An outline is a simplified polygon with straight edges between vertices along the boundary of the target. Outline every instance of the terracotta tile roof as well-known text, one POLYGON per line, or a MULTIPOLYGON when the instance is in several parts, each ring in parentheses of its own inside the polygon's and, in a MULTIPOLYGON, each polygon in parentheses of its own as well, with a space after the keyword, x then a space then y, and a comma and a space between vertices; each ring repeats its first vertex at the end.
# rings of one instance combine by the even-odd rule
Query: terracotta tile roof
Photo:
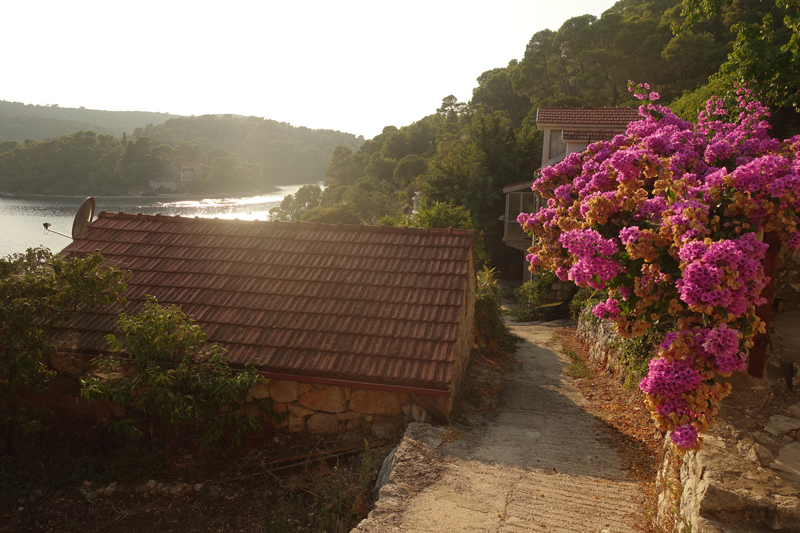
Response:
POLYGON ((616 135, 624 132, 623 128, 616 130, 596 130, 592 131, 588 130, 571 130, 563 131, 562 138, 563 141, 579 141, 594 142, 604 140, 611 140, 616 135))
MULTIPOLYGON (((459 323, 469 276, 473 276, 471 230, 426 230, 405 228, 218 220, 101 212, 98 219, 61 253, 68 257, 99 250, 108 262, 131 270, 125 313, 138 313, 147 295, 154 295, 161 304, 177 304, 198 322, 211 340, 221 344, 235 363, 254 362, 264 371, 360 381, 446 389, 452 377, 459 323)), ((113 331, 117 319, 106 311, 84 312, 54 334, 62 348, 92 354, 106 350, 105 335, 113 331)))
POLYGON ((626 125, 630 122, 641 119, 637 109, 624 107, 620 108, 602 108, 558 107, 540 107, 537 111, 537 123, 547 124, 606 125, 626 125))

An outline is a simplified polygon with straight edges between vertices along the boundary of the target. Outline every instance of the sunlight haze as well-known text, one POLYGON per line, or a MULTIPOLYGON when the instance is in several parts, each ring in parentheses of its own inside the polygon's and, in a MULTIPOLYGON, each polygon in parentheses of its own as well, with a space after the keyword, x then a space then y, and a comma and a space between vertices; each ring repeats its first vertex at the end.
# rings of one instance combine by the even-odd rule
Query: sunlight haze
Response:
POLYGON ((616 2, 610 0, 594 1, 411 1, 399 3, 356 1, 263 2, 247 1, 210 2, 144 1, 133 3, 77 1, 73 2, 15 2, 4 5, 4 29, 0 36, 2 47, 11 52, 4 61, 0 100, 108 110, 159 111, 182 115, 223 114, 253 115, 316 129, 332 129, 372 138, 387 125, 404 126, 435 112, 443 98, 453 93, 461 102, 469 100, 479 74, 522 58, 532 34, 543 29, 557 30, 568 18, 588 13, 598 16, 616 2))

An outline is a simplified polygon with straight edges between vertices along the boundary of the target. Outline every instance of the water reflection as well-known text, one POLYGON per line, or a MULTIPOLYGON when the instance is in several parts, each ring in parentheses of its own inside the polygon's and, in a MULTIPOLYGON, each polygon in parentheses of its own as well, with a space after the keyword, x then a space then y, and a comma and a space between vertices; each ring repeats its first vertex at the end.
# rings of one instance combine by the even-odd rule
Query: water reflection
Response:
MULTIPOLYGON (((56 253, 70 243, 69 239, 50 232, 45 233, 43 226, 44 222, 51 223, 51 229, 70 235, 75 212, 85 198, 81 197, 15 197, 0 199, 0 256, 21 252, 30 247, 46 246, 56 253)), ((281 186, 275 194, 241 198, 220 198, 185 200, 181 199, 161 200, 154 198, 122 198, 96 197, 96 211, 173 215, 191 217, 213 217, 225 219, 256 220, 267 220, 270 209, 279 205, 285 195, 295 193, 302 185, 281 186)))

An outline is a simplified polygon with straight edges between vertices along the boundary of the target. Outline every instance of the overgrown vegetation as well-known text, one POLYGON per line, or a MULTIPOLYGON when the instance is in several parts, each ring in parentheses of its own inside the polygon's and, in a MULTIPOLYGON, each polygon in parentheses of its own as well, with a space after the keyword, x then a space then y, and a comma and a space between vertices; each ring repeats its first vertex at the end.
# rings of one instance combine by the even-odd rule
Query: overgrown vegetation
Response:
POLYGON ((533 275, 531 279, 525 283, 515 291, 514 298, 515 304, 511 312, 515 319, 519 321, 528 321, 541 319, 544 315, 537 308, 545 303, 551 291, 552 286, 557 280, 556 276, 548 271, 544 273, 533 275))
POLYGON ((567 375, 573 378, 578 379, 588 378, 590 374, 585 362, 573 349, 570 349, 565 352, 571 361, 566 371, 567 375))
POLYGON ((675 329, 677 322, 673 316, 663 316, 641 335, 631 338, 621 338, 617 348, 621 355, 620 359, 624 369, 626 391, 637 388, 641 380, 647 376, 649 363, 657 354, 658 347, 663 341, 667 333, 675 329))
POLYGON ((100 253, 65 261, 43 248, 35 248, 0 259, 0 426, 3 430, 2 455, 12 454, 15 431, 21 423, 24 430, 32 429, 47 410, 43 408, 34 408, 29 401, 29 393, 49 393, 48 384, 56 376, 49 364, 49 360, 55 348, 47 333, 48 329, 66 321, 76 313, 80 306, 88 310, 100 305, 121 304, 128 274, 116 268, 105 265, 100 253))
MULTIPOLYGON (((165 431, 170 439, 180 432, 198 426, 203 428, 202 443, 208 445, 217 442, 226 436, 239 443, 243 435, 259 430, 262 425, 261 413, 244 412, 242 407, 250 389, 262 380, 252 363, 234 372, 219 345, 207 343, 207 337, 196 323, 176 306, 161 307, 152 295, 147 301, 141 314, 133 316, 121 314, 118 320, 123 339, 110 335, 106 338, 113 351, 124 355, 95 360, 97 377, 83 379, 81 396, 90 401, 106 400, 127 408, 127 418, 110 422, 111 428, 121 434, 132 437, 141 435, 140 420, 148 420, 151 435, 157 430, 165 431)), ((274 414, 268 404, 266 411, 274 414)))
MULTIPOLYGON (((664 339, 665 335, 675 327, 675 318, 665 314, 640 336, 629 338, 619 337, 612 348, 620 354, 621 374, 624 378, 624 387, 626 392, 630 392, 638 387, 639 382, 647 375, 649 361, 656 356, 658 347, 664 339)), ((586 287, 579 290, 573 298, 570 304, 570 310, 573 317, 589 324, 598 324, 602 319, 595 316, 592 312, 593 307, 605 301, 605 292, 586 287)))
POLYGON ((588 312, 590 316, 583 316, 584 320, 592 320, 596 318, 591 313, 591 308, 604 301, 604 293, 588 287, 582 287, 575 293, 568 306, 570 314, 573 319, 577 320, 582 317, 585 312, 588 312))
POLYGON ((512 334, 504 324, 500 304, 500 291, 496 278, 496 271, 488 267, 484 267, 477 275, 477 280, 473 337, 473 345, 486 351, 489 357, 501 357, 513 352, 519 338, 512 334))
MULTIPOLYGON (((15 531, 47 530, 99 532, 118 529, 128 531, 207 531, 213 525, 226 530, 321 533, 350 531, 372 508, 371 492, 381 460, 389 450, 367 448, 356 456, 305 464, 273 473, 262 473, 266 461, 308 451, 309 436, 277 437, 270 431, 257 441, 257 446, 223 446, 218 453, 206 454, 187 439, 179 440, 179 446, 168 449, 149 439, 132 440, 105 432, 90 423, 52 419, 42 434, 22 437, 20 451, 13 456, 0 457, 0 513, 5 517, 4 530, 15 531), (146 496, 134 489, 151 479, 166 483, 181 481, 191 484, 200 483, 206 488, 190 496, 146 496), (118 493, 110 498, 101 497, 88 504, 83 489, 89 485, 87 493, 112 482, 118 482, 118 493)), ((312 438, 313 445, 324 448, 326 442, 312 438)))

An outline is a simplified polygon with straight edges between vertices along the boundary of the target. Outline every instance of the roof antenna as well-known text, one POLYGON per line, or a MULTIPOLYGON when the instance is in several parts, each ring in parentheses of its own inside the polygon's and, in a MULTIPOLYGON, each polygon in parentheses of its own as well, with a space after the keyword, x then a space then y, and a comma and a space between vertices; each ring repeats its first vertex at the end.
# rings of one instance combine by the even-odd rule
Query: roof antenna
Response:
POLYGON ((91 222, 94 216, 95 210, 95 199, 92 197, 87 197, 83 202, 79 208, 74 219, 72 230, 72 237, 63 233, 54 230, 50 230, 51 224, 47 222, 43 223, 45 233, 50 232, 75 240, 79 237, 91 222))

